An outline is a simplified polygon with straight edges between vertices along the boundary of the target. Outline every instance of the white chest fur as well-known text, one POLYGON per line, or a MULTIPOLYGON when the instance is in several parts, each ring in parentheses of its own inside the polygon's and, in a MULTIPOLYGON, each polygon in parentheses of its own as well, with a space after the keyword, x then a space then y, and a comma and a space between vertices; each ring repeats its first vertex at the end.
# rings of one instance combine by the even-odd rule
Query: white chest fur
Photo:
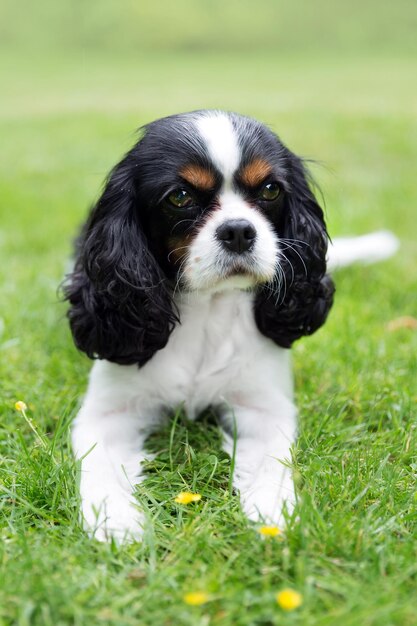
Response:
POLYGON ((237 290, 224 293, 208 294, 204 296, 184 295, 178 304, 182 323, 175 329, 165 350, 161 351, 151 363, 149 369, 153 369, 165 378, 165 392, 170 401, 176 404, 183 402, 190 418, 210 404, 217 405, 226 401, 231 391, 244 371, 249 365, 264 341, 256 329, 253 317, 252 293, 237 290))
POLYGON ((98 387, 104 402, 113 405, 115 398, 108 395, 111 389, 130 403, 138 403, 138 411, 153 412, 183 406, 191 420, 208 405, 234 405, 244 402, 244 396, 259 395, 263 387, 278 392, 290 399, 292 395, 292 384, 289 352, 276 347, 273 342, 261 335, 256 327, 253 314, 253 293, 237 290, 210 294, 184 294, 178 302, 181 322, 174 330, 166 347, 158 352, 140 369, 136 366, 122 366, 104 361, 96 362, 91 373, 90 387, 98 387))
POLYGON ((224 428, 224 448, 231 455, 233 445, 230 438, 231 420, 235 423, 238 435, 233 483, 240 492, 245 512, 253 519, 258 519, 260 514, 274 520, 280 519, 283 499, 289 504, 293 501, 293 491, 289 470, 276 459, 289 459, 289 448, 295 436, 295 408, 292 401, 292 384, 290 354, 259 333, 253 316, 253 294, 237 289, 215 294, 182 295, 178 303, 181 322, 173 331, 166 347, 155 354, 143 367, 119 365, 105 361, 97 361, 92 368, 88 390, 73 428, 73 444, 75 453, 79 458, 83 457, 81 483, 84 516, 89 529, 97 528, 96 537, 104 539, 111 535, 123 537, 128 533, 132 537, 140 537, 140 520, 131 495, 132 485, 142 479, 139 469, 141 461, 145 458, 144 441, 166 411, 182 406, 191 420, 209 405, 221 409, 221 422, 224 428))

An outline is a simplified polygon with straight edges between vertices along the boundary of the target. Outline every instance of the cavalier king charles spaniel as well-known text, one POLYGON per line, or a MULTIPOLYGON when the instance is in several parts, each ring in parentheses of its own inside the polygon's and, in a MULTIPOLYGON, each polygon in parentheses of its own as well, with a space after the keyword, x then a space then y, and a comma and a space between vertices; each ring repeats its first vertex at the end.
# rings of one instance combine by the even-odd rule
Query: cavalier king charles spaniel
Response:
MULTIPOLYGON (((313 193, 303 161, 293 153, 264 124, 234 113, 205 110, 167 117, 146 125, 139 141, 110 173, 107 183, 78 240, 76 263, 66 287, 70 324, 76 346, 95 361, 84 400, 72 430, 74 452, 81 461, 81 485, 82 513, 87 530, 98 539, 135 540, 141 537, 143 517, 133 497, 134 485, 142 480, 141 463, 146 457, 144 442, 173 408, 182 407, 191 420, 208 407, 215 408, 223 434, 224 449, 235 456, 233 483, 248 519, 284 524, 283 510, 290 514, 295 500, 289 460, 297 428, 289 347, 300 337, 314 333, 325 321, 333 302, 334 285, 326 270, 328 239, 323 213, 313 193)), ((386 256, 389 236, 376 241, 365 237, 354 246, 348 241, 340 242, 333 256, 342 264, 359 256, 386 256)))

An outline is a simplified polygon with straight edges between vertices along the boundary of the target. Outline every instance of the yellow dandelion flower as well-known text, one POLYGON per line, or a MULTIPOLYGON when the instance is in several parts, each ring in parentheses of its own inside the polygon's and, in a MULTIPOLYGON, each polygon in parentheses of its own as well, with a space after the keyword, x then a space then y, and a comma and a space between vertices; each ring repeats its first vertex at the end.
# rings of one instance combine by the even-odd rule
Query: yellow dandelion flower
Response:
POLYGON ((17 401, 15 404, 15 409, 20 412, 26 411, 27 410, 27 406, 25 402, 21 401, 17 401))
POLYGON ((301 606, 303 600, 302 595, 298 592, 292 589, 287 588, 279 592, 276 596, 276 600, 279 605, 283 610, 287 611, 291 611, 301 606))
POLYGON ((276 537, 282 534, 281 530, 276 526, 263 526, 258 529, 259 534, 266 537, 276 537))
POLYGON ((209 596, 207 593, 203 592, 189 592, 183 596, 183 601, 187 604, 191 606, 199 606, 204 604, 209 600, 209 596))
POLYGON ((175 502, 181 504, 188 504, 192 502, 198 502, 202 498, 201 494, 188 492, 180 492, 175 498, 175 502))

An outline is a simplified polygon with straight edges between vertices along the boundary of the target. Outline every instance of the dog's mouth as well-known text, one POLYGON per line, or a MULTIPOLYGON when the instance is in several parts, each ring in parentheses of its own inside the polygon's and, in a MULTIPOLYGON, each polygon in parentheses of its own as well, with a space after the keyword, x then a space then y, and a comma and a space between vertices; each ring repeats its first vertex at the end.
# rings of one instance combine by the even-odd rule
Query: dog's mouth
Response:
POLYGON ((193 256, 185 267, 181 279, 181 285, 185 291, 200 289, 232 289, 236 288, 243 289, 251 289, 269 282, 273 280, 275 269, 272 263, 266 263, 264 259, 258 259, 256 255, 249 252, 238 254, 219 254, 209 262, 203 257, 193 256))
POLYGON ((234 276, 242 276, 255 278, 256 273, 254 270, 254 262, 250 257, 246 258, 241 255, 231 255, 226 259, 222 259, 218 266, 219 277, 223 279, 234 276))
POLYGON ((224 273, 226 278, 232 276, 243 276, 254 277, 253 272, 242 266, 236 266, 238 267, 233 267, 228 270, 224 273))
POLYGON ((265 275, 265 273, 261 273, 253 264, 249 264, 239 260, 232 263, 227 267, 223 268, 223 270, 219 275, 219 281, 223 284, 227 285, 229 283, 235 285, 242 285, 242 288, 249 289, 267 283, 272 280, 272 276, 265 275))
POLYGON ((262 283, 271 280, 272 276, 267 276, 262 270, 252 255, 241 255, 227 259, 226 263, 223 261, 221 269, 219 273, 221 278, 226 278, 236 276, 243 276, 251 279, 257 283, 262 283))

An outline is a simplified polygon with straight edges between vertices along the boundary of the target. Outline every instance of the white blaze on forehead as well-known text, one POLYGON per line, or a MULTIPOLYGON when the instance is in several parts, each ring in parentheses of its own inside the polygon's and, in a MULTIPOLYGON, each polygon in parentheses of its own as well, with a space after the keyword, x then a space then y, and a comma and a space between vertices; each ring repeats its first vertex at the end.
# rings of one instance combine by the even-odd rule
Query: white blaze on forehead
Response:
POLYGON ((208 113, 196 120, 198 130, 206 143, 209 154, 214 164, 222 174, 226 181, 230 181, 239 164, 241 155, 238 141, 238 137, 230 119, 226 114, 214 112, 208 113))

